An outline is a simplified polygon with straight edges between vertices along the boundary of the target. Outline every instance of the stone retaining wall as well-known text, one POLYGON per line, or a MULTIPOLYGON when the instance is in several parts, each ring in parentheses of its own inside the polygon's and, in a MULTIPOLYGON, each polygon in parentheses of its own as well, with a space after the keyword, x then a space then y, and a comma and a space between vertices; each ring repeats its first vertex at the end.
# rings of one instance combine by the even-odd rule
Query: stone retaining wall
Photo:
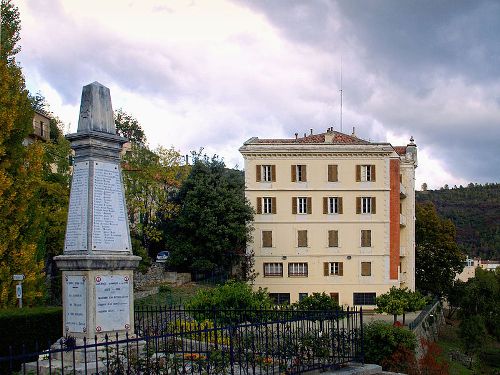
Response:
POLYGON ((145 288, 152 287, 164 284, 182 285, 191 282, 191 275, 188 273, 180 273, 168 271, 164 270, 164 264, 160 263, 154 263, 149 269, 147 273, 143 274, 137 271, 134 272, 134 288, 139 291, 145 288))
POLYGON ((441 302, 437 301, 430 309, 426 311, 421 311, 424 315, 416 319, 421 320, 416 326, 411 329, 415 334, 417 338, 417 344, 416 353, 418 359, 424 354, 421 346, 420 339, 424 339, 430 341, 437 341, 438 339, 439 329, 445 322, 443 307, 441 302))

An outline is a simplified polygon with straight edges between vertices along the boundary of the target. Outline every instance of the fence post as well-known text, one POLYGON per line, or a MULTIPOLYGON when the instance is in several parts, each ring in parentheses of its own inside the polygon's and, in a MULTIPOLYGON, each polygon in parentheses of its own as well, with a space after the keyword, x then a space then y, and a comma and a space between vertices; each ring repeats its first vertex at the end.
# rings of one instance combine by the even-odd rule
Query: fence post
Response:
POLYGON ((365 361, 364 354, 364 336, 363 329, 364 331, 363 324, 363 314, 362 307, 361 305, 359 313, 360 315, 360 325, 361 343, 361 362, 364 366, 365 361))

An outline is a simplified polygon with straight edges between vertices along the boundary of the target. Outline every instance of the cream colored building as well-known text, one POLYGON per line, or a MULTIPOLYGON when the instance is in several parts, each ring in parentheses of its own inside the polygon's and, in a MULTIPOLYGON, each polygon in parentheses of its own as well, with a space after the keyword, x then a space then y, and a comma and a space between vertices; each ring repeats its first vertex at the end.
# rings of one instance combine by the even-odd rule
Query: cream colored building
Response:
POLYGON ((292 139, 249 139, 240 149, 245 161, 246 196, 255 208, 253 239, 248 250, 254 252, 256 278, 254 287, 266 287, 274 300, 294 302, 314 292, 325 292, 338 299, 341 305, 362 305, 373 306, 375 296, 387 292, 391 286, 405 286, 415 289, 415 169, 417 165, 417 150, 413 140, 406 146, 394 147, 388 143, 374 143, 334 131, 331 127, 326 133, 306 135, 292 139))

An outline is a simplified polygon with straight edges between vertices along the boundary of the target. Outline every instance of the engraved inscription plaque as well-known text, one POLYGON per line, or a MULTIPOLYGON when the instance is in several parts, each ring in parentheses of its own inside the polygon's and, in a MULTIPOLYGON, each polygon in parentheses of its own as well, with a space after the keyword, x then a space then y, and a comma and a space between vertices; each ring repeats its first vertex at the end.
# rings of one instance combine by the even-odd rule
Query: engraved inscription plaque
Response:
POLYGON ((102 162, 94 162, 93 197, 93 220, 92 243, 93 250, 129 251, 130 247, 127 225, 126 212, 120 173, 118 164, 102 162))
POLYGON ((96 295, 96 332, 104 332, 116 330, 126 330, 130 329, 130 281, 128 276, 120 275, 108 275, 104 276, 96 276, 95 281, 96 295))
POLYGON ((85 276, 76 276, 70 275, 65 277, 65 292, 66 296, 65 303, 66 301, 65 312, 65 327, 67 332, 87 333, 86 322, 86 280, 85 276))
POLYGON ((89 161, 85 162, 79 162, 74 165, 69 205, 67 226, 65 240, 65 251, 70 251, 87 250, 87 227, 88 205, 89 173, 89 161))

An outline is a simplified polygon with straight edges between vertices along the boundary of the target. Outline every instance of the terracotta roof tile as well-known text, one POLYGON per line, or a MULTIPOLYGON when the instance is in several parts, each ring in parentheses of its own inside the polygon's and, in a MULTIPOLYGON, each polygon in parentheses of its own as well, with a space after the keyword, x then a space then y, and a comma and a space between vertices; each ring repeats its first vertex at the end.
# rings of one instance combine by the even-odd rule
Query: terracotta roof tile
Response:
MULTIPOLYGON (((266 143, 270 144, 289 143, 325 143, 325 136, 326 132, 321 134, 315 134, 297 138, 289 139, 258 139, 256 143, 266 143)), ((333 144, 369 144, 370 142, 363 140, 359 138, 335 131, 334 130, 333 144)))
POLYGON ((393 146, 393 147, 397 154, 401 155, 405 155, 406 153, 407 146, 393 146))

